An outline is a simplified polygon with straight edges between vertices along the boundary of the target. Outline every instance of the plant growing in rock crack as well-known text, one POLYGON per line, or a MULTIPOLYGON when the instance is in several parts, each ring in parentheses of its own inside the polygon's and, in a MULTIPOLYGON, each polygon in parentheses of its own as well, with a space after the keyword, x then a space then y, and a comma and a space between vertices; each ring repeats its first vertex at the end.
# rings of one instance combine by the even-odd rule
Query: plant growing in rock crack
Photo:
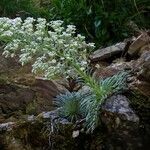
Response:
POLYGON ((92 132, 98 125, 100 121, 99 116, 99 111, 105 99, 110 95, 122 89, 125 85, 126 73, 122 73, 104 80, 96 81, 85 72, 88 62, 86 57, 87 53, 87 50, 90 50, 94 48, 94 43, 85 43, 85 37, 75 33, 76 28, 72 25, 69 25, 65 28, 63 25, 63 21, 59 20, 47 23, 46 19, 40 18, 36 20, 30 17, 23 21, 21 18, 11 19, 3 17, 5 18, 0 18, 0 40, 6 43, 3 54, 7 57, 9 56, 13 57, 17 55, 19 56, 19 61, 23 65, 31 61, 33 69, 32 70, 33 72, 44 76, 45 78, 50 79, 56 76, 66 76, 77 77, 78 75, 83 78, 85 84, 89 86, 91 90, 85 98, 83 95, 77 95, 80 93, 69 93, 57 97, 58 101, 58 104, 61 108, 61 115, 68 118, 71 122, 81 117, 81 111, 85 115, 87 132, 92 132))
POLYGON ((100 123, 100 110, 102 105, 106 98, 107 98, 113 94, 122 90, 126 88, 126 81, 127 73, 125 72, 118 73, 118 74, 100 81, 98 82, 97 82, 89 76, 84 73, 81 71, 82 74, 78 73, 85 79, 87 85, 88 84, 90 88, 90 90, 84 93, 84 91, 82 92, 77 92, 62 94, 58 96, 57 97, 56 101, 58 106, 61 108, 60 111, 60 115, 63 117, 67 118, 72 121, 76 121, 77 119, 85 118, 85 128, 87 129, 87 133, 93 132, 93 131, 100 123))

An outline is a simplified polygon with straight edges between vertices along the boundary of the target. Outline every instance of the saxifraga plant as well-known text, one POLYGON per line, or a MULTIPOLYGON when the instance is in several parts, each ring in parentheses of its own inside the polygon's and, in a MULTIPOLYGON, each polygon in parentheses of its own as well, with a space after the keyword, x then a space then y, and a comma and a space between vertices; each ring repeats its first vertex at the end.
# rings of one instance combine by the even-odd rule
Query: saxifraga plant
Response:
POLYGON ((87 62, 86 55, 87 49, 93 49, 94 45, 93 43, 85 43, 85 37, 79 34, 75 35, 75 26, 69 24, 66 29, 62 26, 63 22, 61 20, 53 21, 47 23, 45 19, 39 18, 36 20, 32 18, 28 18, 22 22, 21 18, 11 19, 3 17, 5 18, 0 18, 0 28, 1 26, 0 35, 0 40, 6 43, 4 50, 3 55, 13 57, 19 54, 19 60, 23 65, 29 62, 33 63, 32 67, 33 67, 32 71, 38 74, 39 72, 48 79, 50 79, 54 76, 58 75, 67 75, 76 77, 76 74, 83 78, 86 84, 91 88, 91 92, 82 102, 80 108, 80 101, 83 97, 76 94, 69 94, 62 97, 59 106, 62 107, 62 114, 70 120, 73 121, 77 119, 80 115, 80 110, 84 110, 86 117, 86 122, 87 132, 92 132, 96 128, 99 123, 99 118, 98 116, 100 107, 106 98, 113 93, 118 91, 122 89, 123 87, 126 75, 123 73, 107 79, 97 82, 84 71, 87 66, 87 62), (49 26, 53 29, 52 31, 47 29, 49 26))

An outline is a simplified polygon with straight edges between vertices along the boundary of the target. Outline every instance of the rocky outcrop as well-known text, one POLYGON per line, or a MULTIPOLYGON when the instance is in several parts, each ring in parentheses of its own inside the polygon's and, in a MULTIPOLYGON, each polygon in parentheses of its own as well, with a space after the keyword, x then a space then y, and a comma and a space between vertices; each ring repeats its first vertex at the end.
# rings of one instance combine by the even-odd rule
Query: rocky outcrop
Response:
POLYGON ((12 122, 0 124, 0 132, 1 134, 0 139, 1 147, 2 149, 13 150, 18 150, 22 149, 24 150, 28 149, 35 150, 41 149, 54 150, 70 150, 70 149, 74 150, 78 149, 77 145, 75 145, 75 140, 72 136, 73 128, 73 124, 62 118, 59 118, 57 110, 53 111, 40 113, 36 118, 35 116, 31 119, 21 120, 17 122, 12 122))
MULTIPOLYGON (((125 147, 124 149, 147 149, 150 145, 149 146, 150 132, 149 120, 150 108, 150 67, 150 38, 148 32, 143 32, 142 34, 130 42, 130 45, 126 45, 124 50, 122 54, 127 54, 122 56, 122 58, 113 59, 111 60, 111 64, 105 67, 100 67, 96 69, 93 75, 97 80, 104 79, 111 76, 116 74, 120 71, 128 71, 129 75, 127 80, 128 82, 129 91, 125 95, 127 96, 119 95, 115 95, 107 99, 102 111, 101 118, 103 123, 107 129, 108 134, 106 137, 106 149, 122 149, 125 147)), ((97 54, 97 63, 95 66, 101 62, 101 58, 99 58, 100 54, 97 54)), ((111 59, 111 55, 109 55, 108 59, 111 59)), ((102 51, 103 53, 103 48, 102 51)))
MULTIPOLYGON (((101 109, 100 116, 102 123, 100 127, 96 128, 93 134, 86 134, 84 131, 84 119, 79 121, 74 124, 63 118, 59 118, 58 111, 59 110, 49 111, 56 108, 55 107, 52 102, 54 97, 59 93, 68 91, 60 83, 60 82, 45 80, 41 78, 37 78, 30 74, 30 67, 26 65, 23 69, 19 64, 15 65, 15 60, 9 60, 17 67, 12 68, 10 64, 5 62, 4 58, 0 60, 5 65, 0 65, 2 69, 0 77, 0 110, 1 114, 0 121, 1 119, 0 130, 0 149, 17 150, 23 149, 24 150, 28 149, 35 150, 43 149, 52 150, 74 150, 78 149, 87 150, 103 150, 130 149, 135 150, 146 149, 149 147, 150 131, 150 124, 149 120, 150 114, 150 71, 150 58, 149 37, 149 33, 144 32, 138 37, 132 40, 128 46, 124 42, 94 52, 90 57, 91 61, 95 63, 92 64, 97 68, 93 74, 93 78, 100 79, 105 79, 116 74, 121 71, 128 71, 129 75, 127 79, 129 89, 121 93, 117 93, 107 98, 101 109), (16 120, 10 119, 18 110, 24 113, 20 119, 17 114, 16 120), (4 67, 9 68, 8 70, 4 67)), ((90 87, 85 86, 79 91, 89 93, 90 87)))
MULTIPOLYGON (((93 77, 99 79, 108 77, 118 73, 120 71, 126 71, 130 72, 130 82, 132 82, 130 85, 132 85, 132 88, 139 88, 141 92, 147 94, 145 95, 149 96, 148 92, 150 88, 149 86, 150 82, 150 37, 148 32, 143 32, 136 38, 132 39, 128 45, 126 43, 124 47, 123 45, 122 54, 125 54, 120 58, 114 59, 111 64, 105 67, 101 67, 97 68, 93 74, 93 77)), ((94 65, 97 66, 101 61, 101 59, 99 53, 98 55, 96 50, 93 54, 92 53, 93 57, 95 52, 95 59, 97 56, 97 64, 94 65)), ((107 55, 110 60, 111 56, 111 51, 107 51, 109 50, 105 51, 109 53, 109 55, 107 55)), ((103 55, 103 49, 97 51, 100 51, 98 52, 102 51, 101 55, 103 55)))
POLYGON ((30 148, 32 150, 40 149, 55 150, 68 150, 72 149, 73 150, 80 149, 85 150, 89 149, 89 150, 112 149, 122 149, 125 145, 125 149, 140 149, 145 148, 144 142, 146 134, 141 133, 141 128, 140 119, 138 116, 129 104, 129 100, 126 96, 120 95, 113 95, 103 104, 102 111, 100 116, 103 124, 100 129, 96 129, 94 133, 90 135, 85 134, 80 127, 67 121, 66 119, 60 118, 58 114, 58 110, 48 112, 44 112, 36 116, 28 116, 25 120, 21 120, 17 122, 12 122, 0 124, 0 131, 1 135, 0 138, 1 146, 4 149, 13 150, 26 149, 30 148))
POLYGON ((31 72, 31 68, 30 64, 23 66, 20 65, 15 58, 4 58, 0 53, 0 115, 0 123, 10 121, 12 121, 19 118, 24 114, 38 114, 43 111, 48 111, 54 109, 53 100, 53 99, 57 94, 62 93, 67 91, 67 90, 63 85, 58 82, 50 80, 44 80, 46 79, 36 77, 29 72, 31 72))
POLYGON ((16 117, 19 115, 24 114, 37 114, 43 111, 46 111, 54 109, 53 100, 53 98, 55 98, 57 94, 67 91, 63 86, 58 84, 53 81, 48 81, 40 79, 35 79, 35 82, 32 83, 32 87, 31 85, 29 86, 21 85, 9 83, 0 83, 0 106, 1 118, 1 122, 11 117, 11 116, 16 117), (3 115, 3 119, 2 117, 3 115))

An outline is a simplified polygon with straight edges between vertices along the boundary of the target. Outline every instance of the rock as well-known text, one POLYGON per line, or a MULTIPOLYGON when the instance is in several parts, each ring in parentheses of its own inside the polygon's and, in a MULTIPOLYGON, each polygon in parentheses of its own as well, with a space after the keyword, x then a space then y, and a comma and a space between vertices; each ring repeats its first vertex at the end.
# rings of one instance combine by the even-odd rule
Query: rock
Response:
POLYGON ((140 50, 138 54, 140 57, 144 52, 149 51, 150 51, 150 44, 146 44, 148 45, 144 45, 140 50))
POLYGON ((121 54, 124 50, 126 44, 123 42, 122 43, 118 43, 115 45, 101 49, 97 50, 93 53, 90 55, 91 62, 92 61, 100 61, 108 59, 117 54, 121 54))
POLYGON ((150 82, 150 51, 147 51, 143 53, 138 61, 138 66, 140 71, 139 76, 143 77, 144 79, 150 82))
POLYGON ((17 69, 20 67, 16 60, 12 58, 6 58, 3 56, 1 51, 3 51, 1 49, 3 48, 0 48, 0 74, 6 72, 8 73, 8 70, 12 70, 17 69))
POLYGON ((58 94, 67 92, 68 91, 64 86, 53 80, 44 80, 41 78, 36 78, 35 82, 31 87, 32 89, 36 91, 36 95, 38 96, 37 100, 37 104, 38 102, 39 106, 37 106, 38 111, 39 109, 38 113, 43 112, 41 111, 46 111, 51 110, 55 107, 53 103, 53 98, 55 98, 58 94))
POLYGON ((139 50, 141 54, 140 48, 142 50, 141 48, 150 42, 150 36, 147 34, 149 33, 143 32, 142 33, 137 39, 136 37, 136 40, 129 46, 128 53, 133 56, 133 55, 137 55, 139 52, 139 50))
MULTIPOLYGON (((136 90, 134 86, 134 89, 130 89, 130 91, 127 95, 130 100, 130 105, 131 103, 132 109, 133 107, 136 113, 140 118, 140 127, 138 131, 137 132, 137 133, 141 133, 141 137, 143 140, 143 148, 141 149, 148 149, 146 148, 150 147, 150 142, 149 144, 150 136, 150 118, 149 120, 150 116, 150 96, 147 96, 148 92, 149 89, 145 87, 144 88, 144 89, 141 93, 141 90, 137 89, 136 90), (147 90, 147 94, 144 93, 146 93, 145 91, 147 90)), ((141 85, 139 85, 139 88, 141 88, 141 85)))
POLYGON ((36 117, 32 120, 28 120, 20 121, 13 123, 0 124, 0 127, 2 127, 6 129, 1 132, 0 138, 0 142, 3 149, 12 150, 28 149, 30 147, 31 150, 40 149, 48 149, 53 150, 51 149, 60 150, 71 150, 69 149, 75 150, 79 148, 75 145, 75 140, 72 136, 73 128, 73 124, 62 118, 59 118, 57 110, 49 112, 46 112, 43 114, 47 113, 49 117, 43 118, 45 116, 40 115, 38 115, 42 117, 36 117), (7 131, 8 127, 9 125, 9 131, 8 129, 7 131))
POLYGON ((14 122, 6 122, 8 123, 4 123, 0 124, 0 134, 2 132, 11 130, 15 124, 14 122))
POLYGON ((116 114, 118 118, 119 117, 122 120, 134 122, 138 123, 139 122, 139 118, 138 117, 130 107, 129 105, 129 101, 125 96, 121 95, 115 95, 107 99, 105 103, 102 108, 102 110, 107 112, 108 113, 116 114))
POLYGON ((136 80, 136 81, 131 84, 130 85, 130 89, 135 90, 136 90, 144 96, 149 97, 150 97, 150 83, 143 81, 136 80))
POLYGON ((113 68, 117 70, 124 71, 131 70, 132 68, 132 62, 128 62, 124 59, 123 58, 119 58, 119 59, 114 60, 110 66, 108 67, 113 68))
POLYGON ((144 81, 150 82, 150 51, 147 51, 143 52, 143 53, 140 58, 136 60, 132 60, 130 63, 131 68, 133 73, 136 74, 136 77, 141 80, 144 81))
POLYGON ((45 96, 45 98, 51 97, 49 96, 54 97, 58 94, 61 93, 65 92, 63 93, 67 92, 66 88, 60 84, 59 85, 56 81, 52 80, 48 80, 41 78, 36 78, 35 82, 32 86, 34 89, 42 93, 40 94, 45 96))
POLYGON ((96 80, 105 79, 114 75, 118 73, 119 71, 120 70, 111 67, 107 67, 105 68, 97 69, 93 74, 93 78, 98 79, 96 80))
POLYGON ((128 98, 122 95, 114 95, 109 98, 106 101, 102 108, 102 110, 101 117, 102 121, 107 128, 108 132, 108 136, 106 136, 106 149, 123 149, 123 147, 127 147, 124 149, 142 149, 143 145, 142 133, 141 135, 140 130, 139 118, 135 113, 131 107, 130 107, 128 98))
POLYGON ((119 71, 128 71, 132 69, 132 64, 129 62, 118 62, 120 63, 115 63, 111 64, 109 68, 115 69, 119 71))
MULTIPOLYGON (((43 111, 46 111, 54 109, 53 100, 53 98, 55 98, 57 94, 67 91, 63 86, 59 84, 54 81, 38 79, 34 79, 36 80, 29 86, 15 84, 5 83, 0 83, 0 109, 2 116, 6 119, 12 116, 16 116, 16 117, 21 115, 21 111, 22 113, 33 114, 37 114, 43 111)), ((3 121, 4 121, 4 119, 0 120, 3 121)))
POLYGON ((72 136, 74 138, 78 137, 79 135, 79 130, 75 131, 73 131, 72 136))
POLYGON ((20 77, 31 72, 31 66, 30 64, 23 66, 18 62, 18 58, 9 58, 11 57, 6 58, 2 55, 2 51, 3 51, 1 47, 0 50, 0 76, 3 75, 4 75, 10 78, 14 79, 16 77, 20 77))
POLYGON ((33 115, 29 115, 27 118, 28 121, 34 121, 35 120, 35 116, 33 115))
POLYGON ((19 111, 25 111, 25 109, 26 105, 27 105, 34 100, 35 96, 35 92, 29 88, 27 87, 23 87, 15 85, 9 84, 5 83, 7 84, 1 84, 0 82, 0 109, 2 113, 1 115, 3 115, 7 118, 11 116, 12 115, 13 115, 18 111, 19 114, 19 111))

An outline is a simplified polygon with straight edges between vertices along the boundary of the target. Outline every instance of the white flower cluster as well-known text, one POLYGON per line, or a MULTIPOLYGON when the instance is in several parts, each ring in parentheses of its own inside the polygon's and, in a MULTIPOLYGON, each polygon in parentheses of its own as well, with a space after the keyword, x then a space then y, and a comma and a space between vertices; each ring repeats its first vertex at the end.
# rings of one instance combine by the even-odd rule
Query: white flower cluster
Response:
POLYGON ((24 21, 20 18, 11 19, 3 17, 4 18, 0 18, 0 40, 6 43, 3 54, 7 57, 9 56, 13 57, 19 54, 19 60, 22 65, 31 61, 32 61, 33 65, 33 72, 43 74, 46 78, 50 78, 57 75, 67 75, 71 76, 75 75, 74 69, 69 62, 73 62, 80 66, 83 71, 87 65, 86 53, 88 48, 90 50, 94 48, 94 43, 85 43, 85 37, 75 33, 76 28, 72 25, 69 25, 65 28, 63 25, 63 21, 59 20, 47 23, 46 19, 42 18, 39 18, 36 20, 30 17, 25 20, 24 21))

